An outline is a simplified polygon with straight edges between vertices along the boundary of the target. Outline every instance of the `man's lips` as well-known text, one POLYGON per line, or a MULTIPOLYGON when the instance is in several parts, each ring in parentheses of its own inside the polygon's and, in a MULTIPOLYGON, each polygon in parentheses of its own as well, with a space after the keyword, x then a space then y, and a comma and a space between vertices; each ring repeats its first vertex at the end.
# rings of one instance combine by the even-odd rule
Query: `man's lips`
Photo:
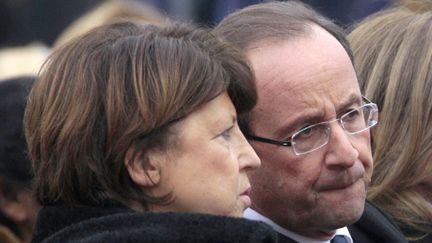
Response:
POLYGON ((326 191, 337 190, 344 189, 349 187, 358 181, 359 180, 354 180, 356 181, 342 182, 337 182, 337 181, 332 184, 326 185, 319 188, 319 191, 326 191))
POLYGON ((360 171, 350 172, 346 171, 344 172, 340 172, 339 174, 327 177, 329 179, 323 179, 319 182, 322 182, 316 186, 317 191, 323 191, 338 190, 347 188, 354 184, 360 180, 365 177, 364 171, 360 171))

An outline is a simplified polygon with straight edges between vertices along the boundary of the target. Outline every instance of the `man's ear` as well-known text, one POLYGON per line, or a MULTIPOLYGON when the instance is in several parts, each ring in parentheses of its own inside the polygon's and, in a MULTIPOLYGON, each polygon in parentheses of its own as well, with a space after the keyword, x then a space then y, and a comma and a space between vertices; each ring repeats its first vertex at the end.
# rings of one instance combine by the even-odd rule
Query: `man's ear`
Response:
POLYGON ((149 151, 144 155, 140 152, 133 148, 129 148, 126 154, 124 162, 130 176, 133 181, 138 185, 145 188, 150 188, 159 185, 161 178, 161 165, 160 156, 155 156, 156 151, 149 151))

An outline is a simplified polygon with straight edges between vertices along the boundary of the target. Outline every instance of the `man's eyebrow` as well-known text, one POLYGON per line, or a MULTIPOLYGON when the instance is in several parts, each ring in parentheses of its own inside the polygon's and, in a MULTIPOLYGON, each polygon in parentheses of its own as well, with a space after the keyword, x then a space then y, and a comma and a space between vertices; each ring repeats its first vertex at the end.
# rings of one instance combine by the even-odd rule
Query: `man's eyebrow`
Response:
MULTIPOLYGON (((309 125, 317 123, 322 122, 325 117, 325 113, 326 112, 322 111, 313 110, 308 113, 300 115, 294 119, 290 119, 288 123, 283 126, 279 129, 275 131, 274 135, 277 136, 273 139, 287 139, 286 136, 300 128, 299 126, 309 125)), ((336 111, 338 116, 339 113, 343 113, 349 108, 354 105, 360 106, 362 102, 362 96, 355 94, 351 94, 346 100, 342 102, 342 104, 338 106, 336 111)))
POLYGON ((319 111, 315 109, 313 109, 308 113, 304 114, 304 113, 300 115, 293 119, 290 119, 288 123, 287 123, 275 132, 276 138, 281 139, 288 139, 287 136, 288 135, 300 129, 300 126, 311 125, 320 122, 324 119, 325 113, 324 111, 319 111))
POLYGON ((360 96, 356 94, 351 94, 346 100, 342 102, 342 104, 337 107, 336 110, 337 114, 343 113, 349 108, 353 105, 358 105, 359 107, 362 103, 362 98, 361 94, 360 96))

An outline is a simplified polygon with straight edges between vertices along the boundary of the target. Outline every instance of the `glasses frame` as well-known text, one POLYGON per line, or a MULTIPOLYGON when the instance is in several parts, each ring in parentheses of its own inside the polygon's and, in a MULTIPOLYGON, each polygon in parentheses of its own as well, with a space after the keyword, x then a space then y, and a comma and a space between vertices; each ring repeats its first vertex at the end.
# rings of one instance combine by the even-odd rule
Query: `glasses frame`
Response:
MULTIPOLYGON (((256 134, 245 134, 245 137, 248 139, 260 142, 272 144, 282 146, 288 147, 292 147, 293 145, 292 138, 294 137, 305 129, 307 129, 313 126, 325 123, 328 124, 336 121, 340 121, 344 116, 348 114, 353 111, 351 111, 344 114, 339 118, 333 120, 317 123, 301 129, 297 131, 292 135, 290 140, 276 140, 255 135, 256 134)), ((375 126, 378 122, 378 120, 372 124, 365 128, 359 131, 353 132, 349 132, 345 127, 343 123, 341 121, 340 123, 345 132, 350 135, 359 133, 371 128, 371 127, 375 126)), ((374 110, 378 111, 377 105, 369 100, 369 99, 363 96, 362 97, 366 103, 365 103, 356 109, 362 108, 368 105, 373 106, 374 110)), ((319 146, 311 150, 304 152, 301 153, 297 152, 293 147, 293 149, 296 155, 300 155, 309 153, 314 151, 324 146, 328 143, 328 138, 326 142, 319 146)))

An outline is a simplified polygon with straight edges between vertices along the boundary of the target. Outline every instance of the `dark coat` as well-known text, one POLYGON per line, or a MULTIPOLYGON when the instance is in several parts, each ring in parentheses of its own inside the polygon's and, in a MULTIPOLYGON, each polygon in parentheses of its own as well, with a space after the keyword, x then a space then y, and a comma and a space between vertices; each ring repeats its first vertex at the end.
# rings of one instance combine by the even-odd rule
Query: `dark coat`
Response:
MULTIPOLYGON (((409 235, 418 236, 418 237, 423 236, 422 238, 415 240, 411 240, 408 242, 413 243, 432 243, 432 232, 428 232, 430 233, 426 235, 423 235, 426 233, 417 230, 412 227, 408 226, 404 224, 399 224, 403 233, 405 233, 405 235, 409 235)), ((432 225, 432 222, 430 222, 431 223, 432 225)))
MULTIPOLYGON (((368 201, 366 201, 364 212, 359 221, 352 225, 348 226, 348 229, 354 242, 355 243, 408 243, 405 239, 397 225, 388 216, 372 203, 368 201)), ((295 243, 297 242, 284 236, 279 233, 279 243, 295 243)))
POLYGON ((139 213, 123 207, 96 208, 92 207, 80 207, 70 208, 59 206, 47 206, 40 211, 34 233, 32 242, 36 243, 41 242, 156 242, 269 242, 277 242, 276 233, 269 227, 261 223, 239 218, 186 213, 139 213))
POLYGON ((367 243, 371 242, 384 243, 407 243, 406 239, 394 221, 386 214, 371 202, 366 201, 364 212, 359 221, 352 225, 348 227, 348 228, 353 239, 354 243, 367 243))

